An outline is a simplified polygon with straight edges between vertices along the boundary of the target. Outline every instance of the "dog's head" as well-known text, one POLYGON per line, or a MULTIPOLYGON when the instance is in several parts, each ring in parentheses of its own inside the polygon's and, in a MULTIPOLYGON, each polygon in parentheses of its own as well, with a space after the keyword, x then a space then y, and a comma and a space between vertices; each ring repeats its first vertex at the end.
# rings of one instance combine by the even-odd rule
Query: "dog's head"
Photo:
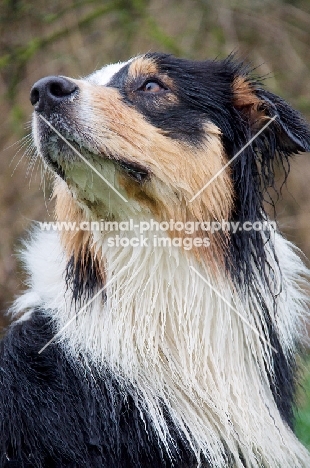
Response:
MULTIPOLYGON (((152 217, 160 220, 193 221, 228 221, 253 222, 264 219, 263 194, 265 189, 274 184, 274 162, 279 161, 283 164, 292 153, 310 150, 310 131, 302 117, 280 98, 265 90, 260 81, 251 78, 247 67, 230 57, 226 60, 196 62, 158 53, 150 53, 132 59, 125 63, 110 65, 81 80, 62 77, 49 77, 39 80, 32 88, 31 101, 34 106, 33 133, 36 145, 45 161, 58 175, 58 197, 68 203, 74 200, 78 207, 94 219, 108 218, 121 219, 133 216, 152 217)), ((263 239, 259 232, 242 232, 228 238, 219 234, 215 243, 217 251, 229 250, 227 263, 232 270, 236 269, 246 278, 254 257, 263 257, 263 239)))

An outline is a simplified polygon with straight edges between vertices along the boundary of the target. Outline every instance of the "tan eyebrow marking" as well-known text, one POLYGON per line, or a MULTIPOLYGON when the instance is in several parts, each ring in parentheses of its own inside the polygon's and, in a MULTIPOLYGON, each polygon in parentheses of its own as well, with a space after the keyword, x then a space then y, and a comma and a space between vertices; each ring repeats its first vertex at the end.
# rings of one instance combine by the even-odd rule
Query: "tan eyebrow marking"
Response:
POLYGON ((159 73, 159 71, 157 65, 151 58, 147 58, 144 56, 140 57, 139 57, 132 62, 129 67, 129 73, 128 73, 132 78, 136 78, 140 75, 155 75, 159 73))
MULTIPOLYGON (((129 67, 128 76, 134 79, 140 76, 158 76, 165 86, 166 85, 172 92, 175 88, 174 80, 165 73, 161 72, 154 60, 153 59, 143 56, 134 60, 129 67)), ((170 95, 169 100, 172 102, 178 102, 178 99, 174 96, 170 95)))

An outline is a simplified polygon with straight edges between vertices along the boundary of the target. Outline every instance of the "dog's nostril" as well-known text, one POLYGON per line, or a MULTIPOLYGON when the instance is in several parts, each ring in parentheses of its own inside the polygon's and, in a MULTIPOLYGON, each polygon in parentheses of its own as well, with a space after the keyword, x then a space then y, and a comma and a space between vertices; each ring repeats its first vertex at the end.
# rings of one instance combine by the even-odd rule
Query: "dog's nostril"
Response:
POLYGON ((53 107, 58 104, 64 99, 68 97, 72 94, 78 89, 75 83, 64 77, 51 76, 42 79, 36 82, 33 87, 30 94, 30 101, 37 111, 49 110, 53 107))
POLYGON ((66 96, 67 94, 63 88, 59 83, 51 83, 50 88, 50 93, 54 96, 59 97, 66 96))
POLYGON ((30 97, 31 103, 33 105, 35 105, 39 100, 39 91, 36 89, 32 89, 30 97))
POLYGON ((72 82, 65 78, 61 77, 57 77, 57 78, 47 84, 48 90, 51 96, 59 98, 63 98, 68 96, 72 94, 77 88, 77 86, 72 82))

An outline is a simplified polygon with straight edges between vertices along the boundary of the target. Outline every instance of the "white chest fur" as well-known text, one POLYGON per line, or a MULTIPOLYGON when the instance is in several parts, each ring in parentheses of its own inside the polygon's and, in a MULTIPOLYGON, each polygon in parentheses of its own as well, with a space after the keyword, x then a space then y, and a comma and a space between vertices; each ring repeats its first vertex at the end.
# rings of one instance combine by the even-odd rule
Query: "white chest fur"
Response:
MULTIPOLYGON (((64 277, 67 260, 60 245, 57 233, 38 233, 24 256, 31 274, 29 291, 19 298, 14 306, 17 311, 40 307, 56 322, 58 330, 64 329, 57 338, 72 356, 82 353, 88 357, 90 365, 109 366, 122 383, 130 382, 142 396, 138 404, 150 414, 159 436, 165 445, 170 436, 162 410, 163 403, 178 428, 182 431, 196 452, 198 460, 201 450, 213 461, 226 463, 222 441, 238 461, 239 446, 249 466, 258 467, 262 465, 285 468, 304 467, 309 462, 307 454, 283 422, 277 409, 269 386, 267 373, 272 373, 271 349, 251 328, 256 327, 258 333, 263 333, 267 326, 259 304, 252 297, 244 297, 235 290, 227 278, 218 279, 180 248, 128 247, 109 247, 107 238, 102 240, 101 245, 106 267, 105 301, 101 294, 79 313, 79 305, 75 308, 64 277), (69 326, 63 329, 74 314, 78 314, 69 326)), ((270 303, 270 318, 274 323, 285 352, 292 351, 295 334, 305 313, 304 296, 297 284, 306 270, 288 242, 276 235, 275 247, 281 253, 282 291, 277 300, 277 321, 270 303)), ((257 274, 257 288, 264 289, 257 274)), ((235 465, 242 467, 241 461, 235 465)))

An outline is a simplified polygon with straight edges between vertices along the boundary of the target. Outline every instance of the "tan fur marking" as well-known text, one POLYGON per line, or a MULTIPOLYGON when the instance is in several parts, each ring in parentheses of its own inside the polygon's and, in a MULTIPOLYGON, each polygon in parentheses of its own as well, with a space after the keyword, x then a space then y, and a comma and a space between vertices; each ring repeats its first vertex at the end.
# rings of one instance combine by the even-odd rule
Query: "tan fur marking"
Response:
POLYGON ((234 105, 241 108, 249 106, 259 106, 261 103, 260 99, 256 96, 253 89, 248 81, 242 76, 235 77, 233 84, 234 98, 234 105))
POLYGON ((257 129, 264 124, 264 121, 269 118, 266 116, 264 111, 261 107, 263 103, 255 94, 254 90, 250 83, 244 77, 240 76, 234 79, 233 88, 234 95, 233 102, 235 107, 241 110, 246 114, 247 114, 252 124, 254 129, 257 129))
POLYGON ((158 70, 157 66, 155 62, 149 58, 145 58, 144 55, 133 60, 129 67, 129 75, 133 77, 134 78, 136 78, 141 75, 154 75, 158 74, 158 70))
MULTIPOLYGON (((87 267, 86 258, 89 251, 92 256, 97 272, 98 278, 100 278, 104 284, 105 278, 105 270, 100 253, 96 252, 95 248, 93 244, 92 235, 91 231, 77 230, 79 231, 63 230, 60 231, 60 236, 61 242, 69 260, 73 257, 75 262, 79 259, 83 268, 87 267)), ((66 184, 62 181, 58 180, 55 184, 54 189, 54 197, 56 198, 55 211, 56 221, 75 222, 76 226, 85 221, 87 217, 85 211, 79 206, 77 201, 73 197, 66 184)))

